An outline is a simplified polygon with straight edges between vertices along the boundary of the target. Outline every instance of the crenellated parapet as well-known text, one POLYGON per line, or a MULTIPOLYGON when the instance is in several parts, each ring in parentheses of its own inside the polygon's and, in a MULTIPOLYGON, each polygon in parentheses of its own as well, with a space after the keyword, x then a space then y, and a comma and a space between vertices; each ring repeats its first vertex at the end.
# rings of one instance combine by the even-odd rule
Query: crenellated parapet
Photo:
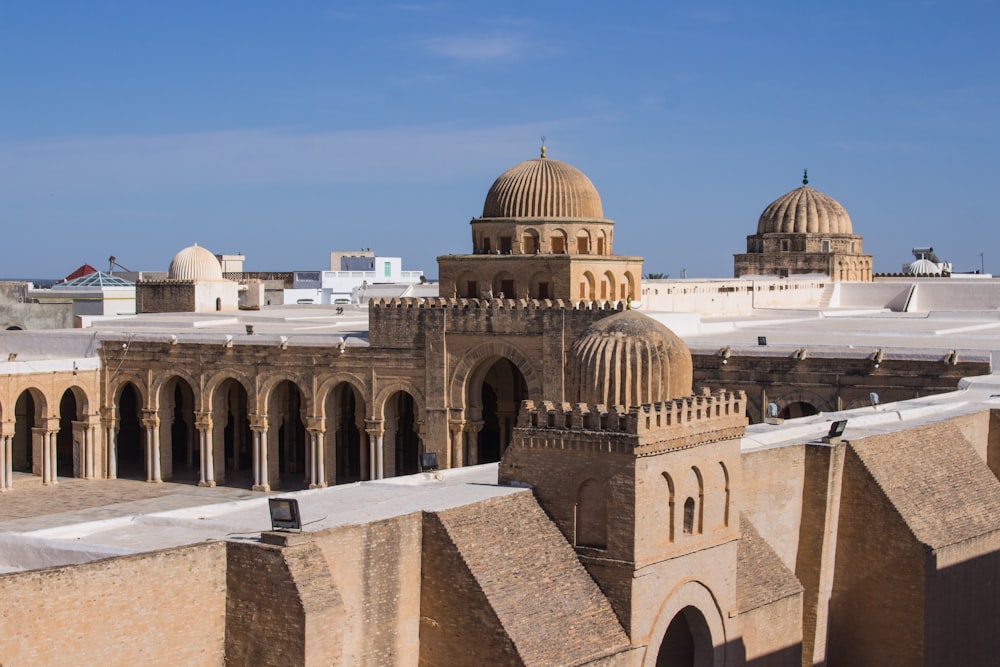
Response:
POLYGON ((626 307, 623 302, 602 301, 569 301, 561 299, 509 299, 493 298, 487 299, 447 298, 441 297, 435 298, 396 297, 385 299, 372 299, 369 304, 370 311, 398 309, 441 309, 464 310, 548 310, 597 311, 618 312, 626 307))
POLYGON ((499 334, 524 335, 540 335, 557 331, 575 335, 597 320, 624 310, 623 302, 534 299, 397 298, 385 299, 373 299, 369 304, 369 339, 372 347, 423 347, 427 330, 450 333, 494 335, 499 334))
POLYGON ((519 415, 517 439, 521 446, 566 449, 604 450, 644 456, 675 449, 741 436, 747 423, 745 415, 746 396, 743 391, 718 390, 713 392, 705 388, 701 393, 658 403, 633 406, 523 401, 519 415))

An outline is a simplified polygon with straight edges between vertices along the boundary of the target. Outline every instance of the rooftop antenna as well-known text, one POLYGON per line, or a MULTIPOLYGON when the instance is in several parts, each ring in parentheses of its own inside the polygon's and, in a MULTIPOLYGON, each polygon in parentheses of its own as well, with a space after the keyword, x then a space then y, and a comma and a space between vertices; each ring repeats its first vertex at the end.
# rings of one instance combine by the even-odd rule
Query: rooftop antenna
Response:
POLYGON ((131 273, 131 271, 117 262, 116 256, 112 255, 108 258, 109 264, 109 274, 113 272, 116 266, 121 270, 127 273, 131 273))
POLYGON ((808 185, 808 170, 804 169, 803 175, 803 179, 802 181, 803 185, 808 185))
POLYGON ((541 136, 541 158, 546 158, 546 147, 545 145, 546 139, 545 135, 541 136))

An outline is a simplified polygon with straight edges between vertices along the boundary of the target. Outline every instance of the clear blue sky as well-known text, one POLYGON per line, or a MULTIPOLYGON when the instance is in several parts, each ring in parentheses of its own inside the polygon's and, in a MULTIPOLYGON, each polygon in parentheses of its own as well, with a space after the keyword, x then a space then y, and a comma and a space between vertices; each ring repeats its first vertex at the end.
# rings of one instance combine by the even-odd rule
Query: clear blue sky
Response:
POLYGON ((800 184, 802 168, 809 168, 810 184, 844 204, 878 271, 896 271, 914 246, 931 245, 958 270, 977 270, 984 252, 986 270, 1000 273, 997 166, 1000 149, 1000 8, 996 1, 698 2, 285 2, 21 2, 0 0, 0 219, 4 228, 0 277, 62 277, 84 261, 105 269, 109 254, 131 269, 165 270, 175 251, 196 241, 216 253, 245 253, 247 270, 327 269, 329 250, 369 247, 435 277, 437 255, 471 249, 470 219, 481 214, 483 199, 494 178, 517 162, 537 156, 541 135, 547 136, 548 155, 583 169, 601 192, 606 216, 616 221, 615 252, 645 256, 645 270, 696 277, 728 275, 766 204, 800 184))

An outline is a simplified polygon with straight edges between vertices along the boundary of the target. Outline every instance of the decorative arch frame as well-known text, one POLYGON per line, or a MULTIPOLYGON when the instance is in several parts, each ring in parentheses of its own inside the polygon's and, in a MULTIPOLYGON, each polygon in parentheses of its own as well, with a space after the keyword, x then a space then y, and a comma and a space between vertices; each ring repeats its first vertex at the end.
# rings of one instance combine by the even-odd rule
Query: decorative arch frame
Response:
POLYGON ((326 420, 326 405, 333 391, 341 384, 347 384, 369 405, 373 402, 371 385, 358 375, 345 371, 338 371, 321 381, 316 389, 315 412, 313 416, 326 420))
POLYGON ((257 386, 252 376, 235 367, 214 372, 205 379, 204 392, 201 403, 201 410, 206 411, 211 411, 215 409, 216 392, 229 380, 235 381, 242 386, 247 395, 248 401, 248 411, 252 412, 256 411, 256 394, 257 386))
POLYGON ((727 662, 726 650, 728 639, 723 613, 715 596, 707 585, 696 579, 690 578, 680 582, 667 594, 658 611, 649 635, 650 641, 646 647, 642 662, 642 667, 656 667, 659 650, 670 623, 684 608, 692 607, 699 611, 706 622, 712 649, 710 664, 714 667, 723 667, 727 662))
POLYGON ((149 387, 148 402, 145 407, 152 410, 159 410, 162 406, 162 391, 176 378, 183 379, 189 386, 194 396, 193 405, 197 411, 203 400, 201 393, 201 383, 197 378, 182 367, 174 367, 169 372, 158 374, 149 387))
POLYGON ((150 388, 145 378, 134 373, 125 373, 114 378, 114 383, 110 385, 108 395, 110 400, 110 404, 104 407, 117 409, 122 393, 126 385, 131 384, 139 399, 140 410, 149 405, 150 388))
POLYGON ((270 406, 270 400, 275 390, 281 383, 288 381, 296 387, 302 396, 302 418, 305 419, 308 415, 313 413, 314 407, 314 397, 310 388, 310 384, 305 376, 299 373, 278 372, 269 374, 259 386, 256 402, 256 408, 259 414, 262 411, 266 413, 270 406))
POLYGON ((483 362, 493 359, 505 358, 519 370, 523 377, 530 397, 537 398, 542 396, 543 390, 542 380, 534 365, 524 353, 509 343, 501 341, 489 341, 475 346, 464 353, 455 366, 449 382, 449 403, 451 408, 465 409, 470 407, 468 399, 470 388, 482 382, 491 366, 483 362))
POLYGON ((425 400, 424 393, 411 382, 403 380, 396 380, 379 387, 371 404, 372 419, 385 420, 385 405, 389 398, 399 391, 407 393, 414 399, 415 418, 420 419, 424 412, 425 400))
POLYGON ((14 410, 16 414, 16 404, 25 392, 29 393, 34 403, 34 419, 36 424, 48 418, 48 411, 50 405, 58 406, 58 402, 53 403, 50 397, 42 390, 32 385, 29 385, 17 391, 14 400, 14 410))

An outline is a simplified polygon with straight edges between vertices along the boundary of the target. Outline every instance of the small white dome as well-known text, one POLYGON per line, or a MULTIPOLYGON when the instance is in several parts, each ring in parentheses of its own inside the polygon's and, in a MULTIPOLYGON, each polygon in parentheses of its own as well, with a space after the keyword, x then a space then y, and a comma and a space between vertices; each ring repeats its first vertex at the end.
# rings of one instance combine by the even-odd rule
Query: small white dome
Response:
POLYGON ((911 263, 908 268, 908 273, 912 275, 941 275, 942 271, 939 265, 929 259, 921 258, 911 263))
POLYGON ((223 279, 221 264, 212 252, 195 244, 178 252, 173 259, 168 270, 168 278, 178 280, 219 280, 223 279))

